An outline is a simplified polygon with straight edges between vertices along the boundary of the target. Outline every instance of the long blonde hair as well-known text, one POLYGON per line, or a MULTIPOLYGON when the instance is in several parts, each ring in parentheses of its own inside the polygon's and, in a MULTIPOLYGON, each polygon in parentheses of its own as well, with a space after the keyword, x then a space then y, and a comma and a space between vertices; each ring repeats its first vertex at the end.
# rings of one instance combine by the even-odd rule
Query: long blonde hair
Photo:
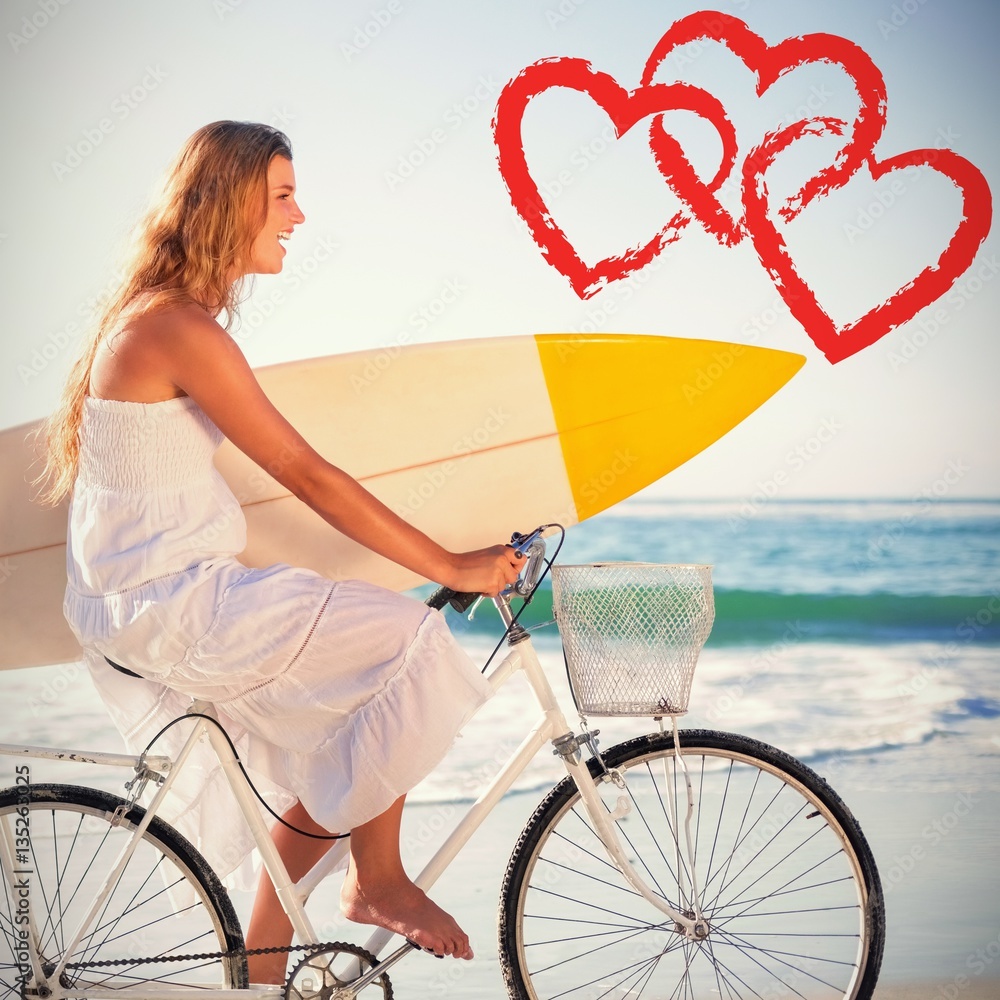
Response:
POLYGON ((267 125, 247 122, 219 121, 202 127, 189 138, 167 174, 162 191, 137 229, 130 261, 123 270, 120 284, 107 302, 68 377, 58 406, 41 428, 46 459, 38 499, 54 506, 70 494, 77 471, 83 406, 98 348, 126 319, 184 301, 199 303, 214 316, 225 313, 229 327, 243 292, 243 278, 233 281, 231 275, 248 273, 252 243, 265 222, 267 209, 267 169, 274 155, 292 159, 290 140, 281 132, 267 125))

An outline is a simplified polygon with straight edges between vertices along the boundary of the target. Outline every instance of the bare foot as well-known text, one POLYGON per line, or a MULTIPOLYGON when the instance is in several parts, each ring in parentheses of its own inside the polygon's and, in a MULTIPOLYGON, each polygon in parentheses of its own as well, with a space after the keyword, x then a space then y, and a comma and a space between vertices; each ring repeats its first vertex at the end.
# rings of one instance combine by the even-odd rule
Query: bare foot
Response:
POLYGON ((341 908, 344 916, 357 923, 373 924, 399 934, 437 955, 450 955, 458 958, 471 959, 473 954, 468 937, 452 917, 427 897, 425 893, 406 877, 390 881, 382 880, 362 888, 350 871, 341 889, 341 908))

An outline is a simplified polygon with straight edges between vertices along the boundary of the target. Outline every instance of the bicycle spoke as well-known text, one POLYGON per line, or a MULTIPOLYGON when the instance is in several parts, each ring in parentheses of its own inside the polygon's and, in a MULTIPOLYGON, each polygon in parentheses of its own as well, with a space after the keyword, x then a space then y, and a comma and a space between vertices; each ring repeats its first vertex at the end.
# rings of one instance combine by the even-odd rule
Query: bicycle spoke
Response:
MULTIPOLYGON (((583 907, 596 910, 607 913, 625 920, 631 919, 627 914, 617 911, 608 908, 589 901, 567 896, 539 887, 533 887, 534 891, 539 894, 564 900, 576 907, 583 907)), ((632 926, 636 925, 633 918, 632 926)), ((632 895, 636 895, 633 890, 632 895)))
MULTIPOLYGON (((826 863, 831 859, 827 858, 819 862, 784 885, 779 886, 754 902, 750 902, 741 913, 735 915, 739 916, 753 908, 761 899, 770 899, 789 891, 787 887, 826 863)), ((801 891, 807 891, 811 888, 832 885, 838 882, 844 883, 848 881, 847 877, 820 883, 816 883, 812 886, 803 886, 801 891)), ((726 906, 741 905, 748 902, 737 897, 727 902, 726 906)), ((753 885, 762 880, 758 878, 753 885)), ((724 909, 721 905, 719 911, 724 909)), ((752 888, 752 884, 746 888, 752 888)))
POLYGON ((777 964, 799 975, 832 989, 837 989, 836 985, 815 975, 803 966, 794 965, 785 959, 790 958, 808 959, 812 962, 823 961, 845 967, 853 967, 851 963, 820 958, 814 955, 809 956, 753 946, 745 942, 737 943, 738 939, 734 939, 726 943, 733 945, 742 953, 748 956, 753 961, 773 975, 783 985, 789 985, 775 973, 773 967, 764 966, 760 960, 761 956, 773 959, 777 964))
MULTIPOLYGON (((136 900, 155 873, 155 868, 150 870, 140 884, 135 888, 132 898, 123 907, 119 914, 115 895, 122 883, 129 873, 129 866, 135 858, 134 853, 127 863, 118 880, 110 889, 101 912, 96 919, 97 924, 87 937, 85 946, 81 940, 82 950, 74 956, 74 960, 81 962, 87 959, 87 951, 91 952, 91 958, 97 955, 106 944, 113 943, 116 939, 112 934, 116 926, 131 913, 136 900), (109 909, 117 914, 109 920, 105 919, 109 909), (106 930, 103 940, 97 940, 98 936, 106 930)), ((143 927, 137 927, 134 931, 141 931, 143 927)), ((157 860, 157 866, 162 862, 161 858, 157 860)))
MULTIPOLYGON (((776 871, 799 850, 822 832, 817 830, 809 837, 793 848, 783 857, 773 863, 752 882, 740 890, 740 895, 748 891, 770 874, 776 871)), ((841 852, 835 852, 828 857, 817 862, 804 872, 797 874, 786 883, 771 892, 779 892, 796 881, 804 877, 841 852)), ((739 895, 729 900, 729 906, 739 901, 739 895)))
MULTIPOLYGON (((639 858, 642 868, 646 875, 653 883, 652 887, 664 899, 668 898, 648 864, 639 851, 635 851, 635 846, 631 841, 626 831, 621 831, 622 838, 639 858)), ((630 789, 629 795, 637 815, 641 818, 646 830, 652 838, 653 833, 640 804, 635 799, 630 789)), ((668 859, 657 842, 658 853, 671 875, 675 883, 677 881, 677 877, 672 868, 668 859)), ((655 788, 655 779, 649 769, 649 776, 655 788)))
POLYGON ((752 861, 763 852, 763 848, 733 875, 730 870, 738 851, 767 813, 776 800, 784 786, 780 787, 771 798, 764 804, 753 823, 744 830, 747 819, 762 776, 758 773, 755 777, 753 786, 749 793, 745 808, 740 820, 740 826, 737 832, 736 839, 726 859, 725 868, 710 877, 710 882, 719 876, 719 885, 715 897, 711 902, 714 906, 727 887, 732 884, 752 861))
MULTIPOLYGON (((559 961, 545 967, 541 967, 537 970, 537 974, 542 975, 562 966, 578 960, 582 954, 593 955, 603 950, 633 939, 640 934, 644 933, 646 929, 642 928, 626 934, 617 935, 615 940, 603 943, 596 948, 591 948, 577 954, 570 954, 559 961)), ((573 939, 574 943, 578 943, 579 939, 573 939)))
MULTIPOLYGON (((58 942, 54 957, 61 958, 65 952, 66 943, 64 935, 64 914, 71 912, 84 881, 90 876, 97 858, 106 841, 110 828, 101 841, 91 860, 85 864, 76 881, 75 887, 67 900, 63 901, 63 880, 69 876, 72 860, 76 851, 85 816, 79 815, 63 862, 59 862, 59 846, 61 834, 57 827, 57 813, 53 810, 51 814, 51 836, 50 841, 53 857, 52 869, 55 875, 52 902, 48 898, 43 877, 39 879, 46 905, 46 925, 50 931, 46 938, 44 928, 39 928, 41 952, 45 955, 47 942, 58 942)), ((46 869, 45 860, 35 856, 37 870, 43 873, 46 869)), ((36 841, 33 837, 33 854, 36 841)))
MULTIPOLYGON (((549 995, 548 1000, 558 1000, 563 997, 571 996, 581 990, 596 985, 604 986, 607 982, 608 978, 624 974, 625 979, 637 969, 644 969, 654 960, 650 959, 642 959, 622 967, 609 970, 597 978, 583 982, 568 988, 559 993, 549 995)), ((593 995, 594 1000, 598 1000, 617 988, 624 979, 608 986, 604 993, 593 995)), ((550 971, 550 969, 540 970, 537 974, 550 971)))

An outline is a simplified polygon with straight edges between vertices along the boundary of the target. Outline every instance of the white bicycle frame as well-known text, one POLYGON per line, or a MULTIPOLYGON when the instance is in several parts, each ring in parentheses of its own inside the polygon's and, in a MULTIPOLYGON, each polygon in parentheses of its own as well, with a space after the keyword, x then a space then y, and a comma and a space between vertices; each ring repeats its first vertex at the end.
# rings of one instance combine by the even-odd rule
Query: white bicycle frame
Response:
MULTIPOLYGON (((290 879, 251 790, 223 733, 205 719, 194 719, 195 726, 174 761, 167 757, 106 754, 0 744, 0 755, 76 761, 142 769, 160 776, 163 781, 69 944, 59 965, 46 975, 38 960, 38 930, 30 911, 28 928, 35 988, 46 987, 52 1000, 69 995, 120 1000, 121 989, 64 989, 58 982, 67 962, 95 918, 193 748, 206 737, 216 753, 298 940, 306 944, 320 941, 303 907, 316 886, 343 862, 350 845, 347 839, 339 840, 297 884, 290 879)), ((616 810, 609 812, 599 794, 579 747, 585 743, 572 734, 527 633, 515 625, 508 654, 486 676, 495 693, 518 671, 523 671, 543 714, 414 881, 421 889, 429 890, 541 748, 551 741, 577 786, 596 833, 612 861, 633 888, 692 940, 704 936, 696 884, 692 885, 693 915, 676 911, 660 895, 651 890, 628 859, 617 836, 616 821, 628 812, 628 799, 620 796, 616 810)), ((18 879, 12 831, 0 823, 0 864, 13 893, 18 879)), ((273 1000, 281 986, 262 986, 239 990, 212 990, 222 1000, 273 1000)), ((350 986, 355 991, 377 978, 413 948, 407 942, 350 986)), ((678 865, 693 879, 690 832, 693 797, 682 755, 677 753, 688 789, 687 864, 678 865)), ((140 992, 148 1000, 174 1000, 189 987, 145 987, 140 992)), ((379 927, 369 938, 364 947, 377 956, 394 934, 379 927)), ((508 601, 500 597, 493 600, 508 627, 512 618, 508 601)), ((213 716, 212 704, 194 701, 188 712, 213 716)), ((623 778, 612 769, 605 778, 624 786, 623 778)))

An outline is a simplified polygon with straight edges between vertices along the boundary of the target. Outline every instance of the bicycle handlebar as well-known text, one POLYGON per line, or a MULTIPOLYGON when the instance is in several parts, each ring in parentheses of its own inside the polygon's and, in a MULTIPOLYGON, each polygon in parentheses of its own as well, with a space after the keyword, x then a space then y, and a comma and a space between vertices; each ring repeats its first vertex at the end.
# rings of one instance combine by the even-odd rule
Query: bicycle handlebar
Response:
MULTIPOLYGON (((529 596, 535 588, 544 568, 544 557, 546 549, 543 532, 551 525, 543 525, 526 534, 516 532, 512 535, 510 544, 519 555, 527 556, 527 560, 517 581, 504 590, 500 596, 529 596)), ((474 592, 459 592, 447 587, 442 586, 424 602, 433 609, 442 610, 447 604, 460 613, 467 611, 482 595, 474 592)))
POLYGON ((460 613, 464 613, 481 595, 477 593, 455 591, 450 588, 442 586, 429 597, 425 602, 431 609, 442 610, 447 604, 460 613))

